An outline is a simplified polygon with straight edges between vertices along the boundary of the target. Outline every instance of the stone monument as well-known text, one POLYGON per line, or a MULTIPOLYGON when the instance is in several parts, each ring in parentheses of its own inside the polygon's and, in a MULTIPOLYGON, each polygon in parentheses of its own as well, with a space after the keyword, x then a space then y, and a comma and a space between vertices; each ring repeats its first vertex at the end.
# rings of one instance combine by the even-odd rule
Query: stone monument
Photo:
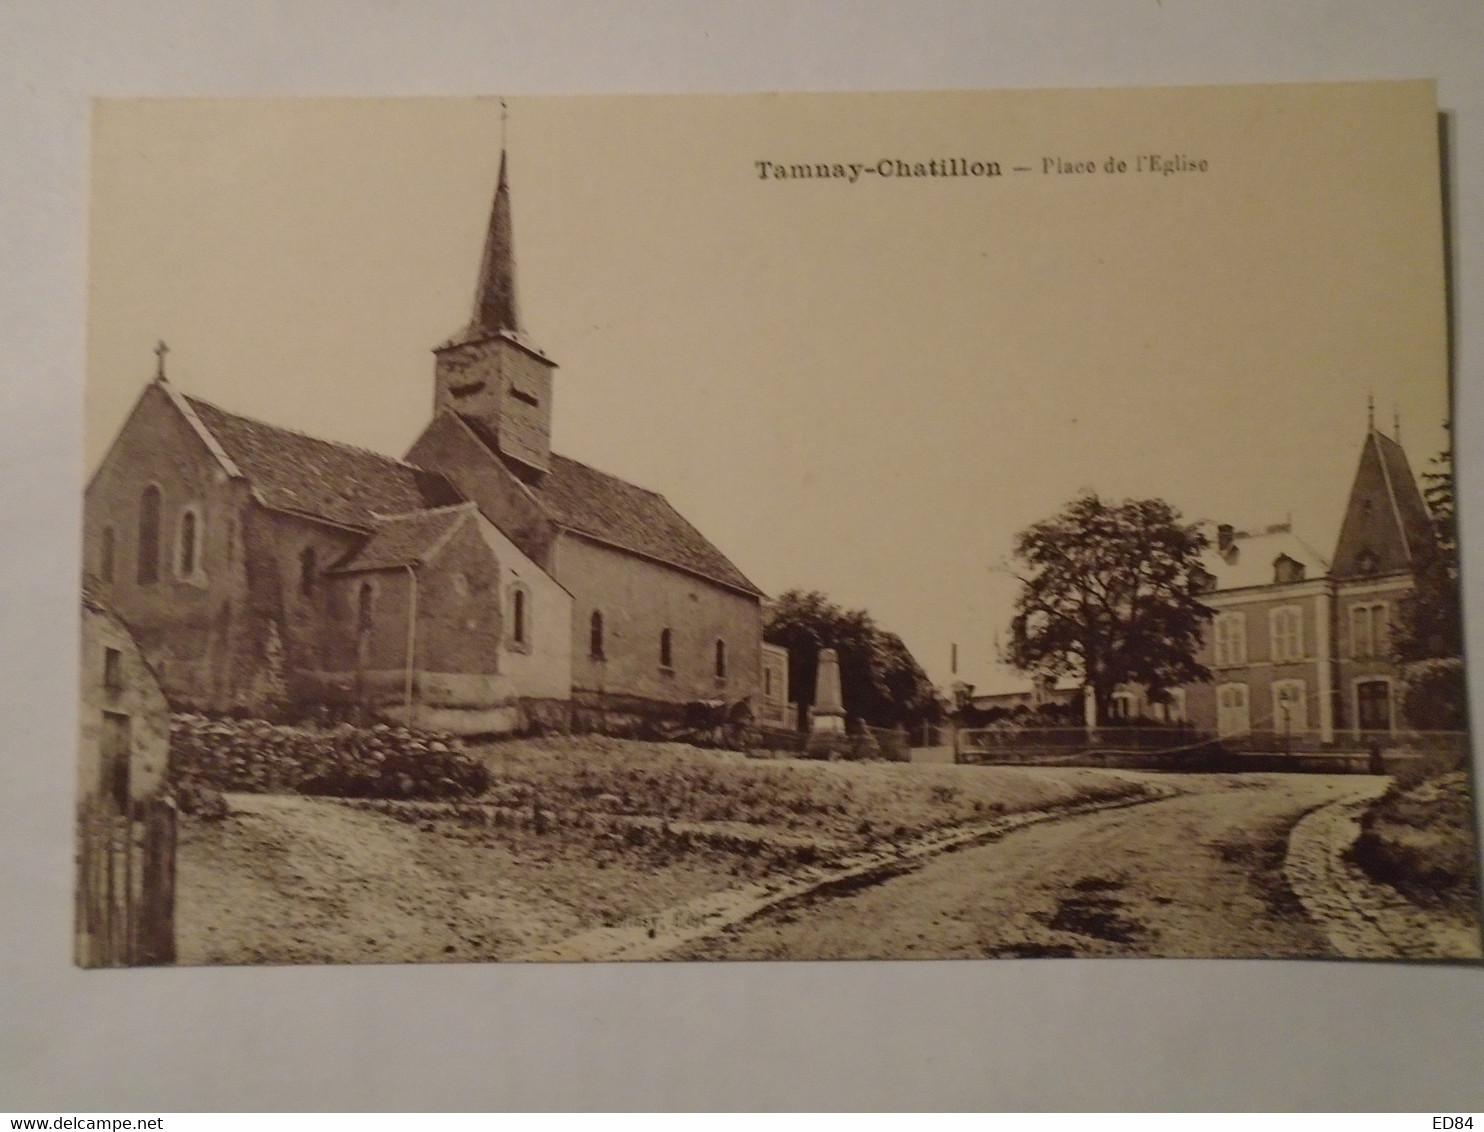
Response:
POLYGON ((835 649, 825 648, 819 652, 816 682, 815 701, 811 715, 811 732, 817 734, 843 734, 845 730, 845 712, 842 695, 838 657, 835 649))

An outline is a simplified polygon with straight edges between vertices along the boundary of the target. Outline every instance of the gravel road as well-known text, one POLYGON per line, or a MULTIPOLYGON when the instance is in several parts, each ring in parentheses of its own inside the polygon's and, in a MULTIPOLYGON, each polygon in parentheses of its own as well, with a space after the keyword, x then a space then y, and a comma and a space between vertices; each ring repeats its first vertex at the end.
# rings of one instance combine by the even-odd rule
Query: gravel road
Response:
POLYGON ((995 842, 940 857, 916 871, 852 891, 833 890, 779 908, 671 956, 675 958, 764 959, 927 958, 1017 956, 1313 957, 1337 954, 1324 931, 1313 923, 1283 878, 1288 832, 1307 811, 1354 797, 1361 780, 1345 776, 1214 776, 1166 777, 1186 793, 1146 805, 1079 816, 1010 833, 995 842))

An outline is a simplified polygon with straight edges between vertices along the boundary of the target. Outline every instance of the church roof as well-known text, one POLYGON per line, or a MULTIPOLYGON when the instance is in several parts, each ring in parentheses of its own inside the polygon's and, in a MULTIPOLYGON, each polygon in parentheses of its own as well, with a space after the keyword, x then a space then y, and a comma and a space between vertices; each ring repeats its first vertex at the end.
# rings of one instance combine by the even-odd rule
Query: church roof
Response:
POLYGON ((443 477, 380 454, 338 442, 323 440, 233 413, 194 397, 180 396, 241 474, 248 480, 264 506, 314 517, 340 525, 365 529, 375 527, 378 515, 397 514, 459 502, 459 495, 443 477))
POLYGON ((552 453, 550 470, 530 489, 560 525, 603 542, 644 555, 748 593, 762 593, 739 570, 662 496, 569 458, 552 453))
POLYGON ((1324 577, 1330 571, 1328 562, 1285 524, 1254 535, 1241 532, 1235 534, 1229 551, 1223 554, 1214 543, 1202 556, 1200 565, 1216 579, 1215 590, 1220 591, 1270 585, 1275 583, 1275 563, 1281 557, 1292 559, 1304 568, 1304 577, 1308 580, 1324 577))
POLYGON ((467 518, 472 505, 459 505, 382 518, 367 540, 348 560, 333 569, 332 573, 348 573, 417 566, 434 556, 467 518))
MULTIPOLYGON (((664 496, 564 456, 552 452, 549 470, 533 480, 516 477, 556 525, 599 541, 656 560, 749 594, 763 594, 734 564, 672 506, 664 496)), ((501 460, 495 439, 480 421, 454 414, 474 435, 492 459, 501 460)))

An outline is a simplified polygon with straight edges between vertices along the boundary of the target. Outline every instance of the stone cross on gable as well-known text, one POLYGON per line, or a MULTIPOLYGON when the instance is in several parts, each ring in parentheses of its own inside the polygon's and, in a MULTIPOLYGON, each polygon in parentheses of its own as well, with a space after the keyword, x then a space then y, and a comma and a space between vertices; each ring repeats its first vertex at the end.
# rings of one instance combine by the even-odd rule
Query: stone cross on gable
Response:
POLYGON ((157 366, 156 379, 162 381, 166 380, 165 367, 165 356, 169 352, 169 348, 163 340, 159 340, 154 350, 157 360, 157 366))

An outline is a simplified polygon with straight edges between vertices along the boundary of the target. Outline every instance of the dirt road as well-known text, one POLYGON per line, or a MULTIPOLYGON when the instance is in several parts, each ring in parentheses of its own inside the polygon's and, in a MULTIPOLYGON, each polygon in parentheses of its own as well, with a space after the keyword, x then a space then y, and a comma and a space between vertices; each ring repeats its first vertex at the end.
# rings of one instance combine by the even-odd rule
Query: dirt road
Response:
POLYGON ((1306 811, 1353 795, 1358 781, 1344 776, 1214 775, 1175 779, 1186 794, 1140 806, 1081 816, 1012 832, 996 842, 940 857, 917 871, 852 891, 835 888, 803 898, 674 954, 673 958, 765 959, 928 958, 1003 956, 1330 956, 1336 952, 1283 880, 1288 833, 1306 811))

